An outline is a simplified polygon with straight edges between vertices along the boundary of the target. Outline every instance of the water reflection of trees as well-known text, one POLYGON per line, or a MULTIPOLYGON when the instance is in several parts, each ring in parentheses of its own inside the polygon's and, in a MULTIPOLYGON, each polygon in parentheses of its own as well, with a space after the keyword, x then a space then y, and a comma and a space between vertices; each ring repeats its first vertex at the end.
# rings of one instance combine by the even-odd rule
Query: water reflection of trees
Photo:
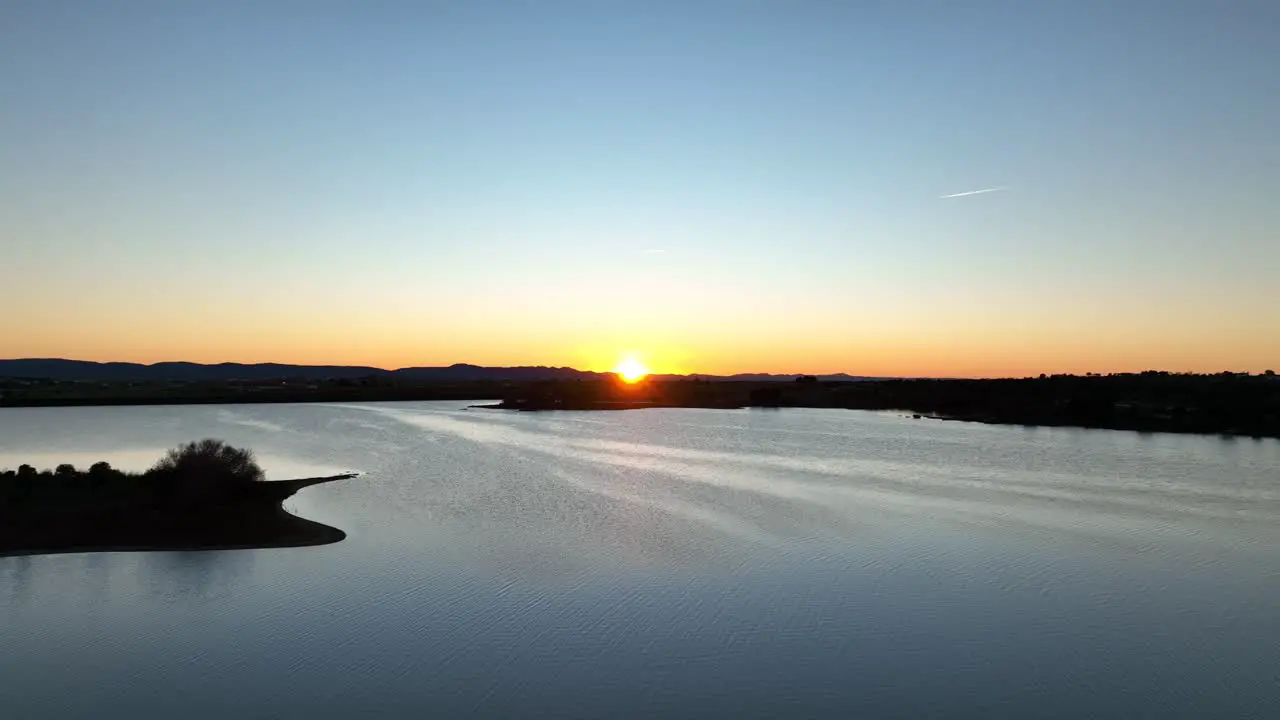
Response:
POLYGON ((228 551, 172 551, 143 553, 139 571, 148 592, 170 600, 208 600, 226 597, 253 569, 258 552, 251 550, 232 550, 228 551))
POLYGON ((4 603, 5 607, 24 607, 28 604, 33 576, 32 566, 33 562, 31 556, 14 556, 16 557, 0 558, 0 592, 3 592, 4 603))

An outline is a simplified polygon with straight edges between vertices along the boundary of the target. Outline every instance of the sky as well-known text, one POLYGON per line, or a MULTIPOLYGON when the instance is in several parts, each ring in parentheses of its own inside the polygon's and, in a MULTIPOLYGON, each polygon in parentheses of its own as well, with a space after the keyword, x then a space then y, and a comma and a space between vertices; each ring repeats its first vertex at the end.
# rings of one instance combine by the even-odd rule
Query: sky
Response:
POLYGON ((0 357, 61 357, 106 361, 276 362, 394 367, 455 364, 568 366, 606 371, 631 354, 657 372, 772 372, 973 377, 1142 370, 1259 371, 1280 365, 1280 5, 1270 0, 1073 0, 944 2, 711 0, 443 2, 8 0, 0 9, 0 357))

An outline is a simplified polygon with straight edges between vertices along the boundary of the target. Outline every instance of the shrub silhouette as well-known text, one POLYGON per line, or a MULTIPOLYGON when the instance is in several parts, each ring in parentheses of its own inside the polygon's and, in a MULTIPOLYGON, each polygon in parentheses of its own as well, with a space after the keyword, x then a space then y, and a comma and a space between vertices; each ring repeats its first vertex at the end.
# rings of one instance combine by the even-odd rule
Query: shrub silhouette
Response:
POLYGON ((265 477, 251 450, 235 448, 220 440, 205 439, 187 443, 169 451, 150 470, 155 473, 200 476, 206 476, 230 483, 241 484, 262 481, 265 477))
POLYGON ((167 479, 172 483, 170 490, 180 496, 192 500, 219 494, 224 494, 265 479, 265 474, 254 458, 252 451, 233 447, 220 440, 205 439, 184 444, 171 450, 148 471, 147 475, 167 479))

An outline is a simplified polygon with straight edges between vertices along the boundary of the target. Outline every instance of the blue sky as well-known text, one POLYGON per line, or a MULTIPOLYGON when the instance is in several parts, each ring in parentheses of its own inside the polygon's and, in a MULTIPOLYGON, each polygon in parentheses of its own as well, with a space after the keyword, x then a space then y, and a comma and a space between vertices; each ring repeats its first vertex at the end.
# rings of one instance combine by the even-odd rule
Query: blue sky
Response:
POLYGON ((620 352, 640 351, 672 369, 998 374, 1062 370, 1255 368, 1280 363, 1273 274, 1280 258, 1280 92, 1279 7, 1267 2, 1132 2, 454 2, 8 2, 0 14, 0 235, 7 275, 0 302, 0 356, 62 355, 92 359, 161 360, 609 365, 620 352), (945 200, 941 195, 998 186, 1003 191, 945 200))

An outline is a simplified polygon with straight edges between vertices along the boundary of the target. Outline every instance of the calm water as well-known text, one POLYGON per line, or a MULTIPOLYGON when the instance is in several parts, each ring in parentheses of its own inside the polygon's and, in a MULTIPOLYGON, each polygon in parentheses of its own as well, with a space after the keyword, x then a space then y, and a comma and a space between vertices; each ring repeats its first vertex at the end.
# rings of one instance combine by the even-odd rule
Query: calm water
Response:
POLYGON ((296 513, 346 529, 347 541, 319 548, 191 553, 109 553, 0 559, 0 714, 7 718, 180 717, 184 718, 511 717, 1098 717, 1277 718, 1280 703, 1280 442, 914 421, 893 415, 821 410, 743 411, 658 410, 614 413, 517 414, 465 409, 458 403, 0 410, 0 466, 98 460, 140 470, 177 442, 211 436, 254 447, 274 479, 352 469, 368 472, 358 480, 308 489, 290 501, 296 513))

